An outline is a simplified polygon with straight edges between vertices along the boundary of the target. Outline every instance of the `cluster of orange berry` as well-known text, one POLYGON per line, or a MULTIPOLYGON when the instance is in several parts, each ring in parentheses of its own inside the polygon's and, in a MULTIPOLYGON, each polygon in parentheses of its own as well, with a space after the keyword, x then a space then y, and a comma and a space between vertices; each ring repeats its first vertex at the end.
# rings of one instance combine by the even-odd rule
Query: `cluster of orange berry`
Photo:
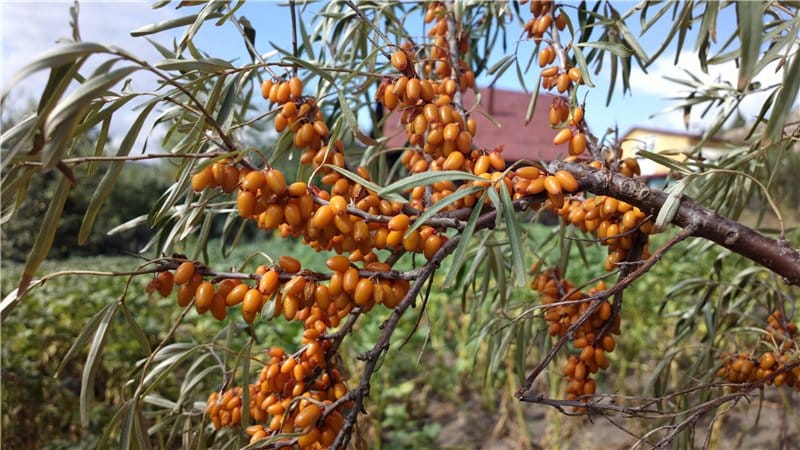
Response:
POLYGON ((579 353, 568 358, 564 373, 568 383, 566 400, 585 400, 584 396, 594 395, 597 383, 589 377, 598 370, 609 368, 609 363, 606 354, 614 351, 616 344, 613 334, 620 335, 620 315, 612 316, 612 305, 606 300, 588 300, 588 298, 606 289, 605 283, 601 281, 586 294, 576 289, 572 283, 562 278, 558 269, 547 269, 540 273, 536 279, 531 283, 531 287, 542 295, 542 305, 551 305, 545 309, 544 318, 549 324, 548 333, 552 336, 563 337, 587 310, 598 302, 599 304, 589 318, 572 333, 572 344, 579 353))
MULTIPOLYGON (((353 406, 351 400, 334 406, 333 402, 343 398, 348 390, 338 370, 326 368, 324 353, 329 341, 310 339, 303 339, 308 341, 302 351, 295 355, 287 355, 282 348, 272 348, 268 353, 270 359, 260 372, 258 382, 248 385, 250 402, 249 413, 255 424, 246 429, 252 443, 277 434, 298 433, 296 445, 304 449, 317 449, 328 448, 334 441, 344 421, 343 411, 353 406)), ((208 398, 206 410, 215 428, 241 426, 242 387, 235 387, 223 393, 213 392, 208 398)), ((287 439, 287 446, 292 441, 287 439)))
MULTIPOLYGON (((567 221, 587 233, 592 233, 597 236, 601 244, 610 247, 604 266, 607 271, 613 270, 620 263, 626 260, 629 251, 633 246, 638 233, 643 233, 648 236, 652 229, 652 222, 648 220, 646 214, 638 208, 627 203, 608 196, 597 196, 581 200, 575 199, 568 201, 556 212, 567 221)), ((645 248, 642 258, 646 259, 648 255, 645 243, 645 248)))
POLYGON ((779 310, 769 315, 768 319, 766 343, 772 350, 765 351, 758 358, 753 354, 723 354, 724 364, 717 372, 717 376, 725 379, 732 383, 753 383, 768 378, 766 383, 778 386, 786 386, 800 391, 800 337, 797 325, 786 321, 779 310), (790 369, 786 365, 794 363, 794 367, 790 369))
MULTIPOLYGON (((559 29, 562 30, 566 27, 566 17, 561 13, 554 18, 552 13, 554 4, 553 0, 531 0, 529 5, 530 11, 533 17, 527 21, 523 27, 529 38, 533 38, 537 43, 541 41, 544 35, 550 28, 554 21, 559 29)), ((525 4, 529 0, 521 0, 519 4, 525 4)))

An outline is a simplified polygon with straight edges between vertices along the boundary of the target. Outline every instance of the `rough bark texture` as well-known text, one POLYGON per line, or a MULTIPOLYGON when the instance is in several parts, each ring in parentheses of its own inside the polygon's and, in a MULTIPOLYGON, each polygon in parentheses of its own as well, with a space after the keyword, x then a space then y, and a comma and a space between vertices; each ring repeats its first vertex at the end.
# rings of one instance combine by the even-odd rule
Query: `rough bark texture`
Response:
MULTIPOLYGON (((722 216, 713 211, 698 204, 688 197, 682 195, 680 205, 672 221, 673 224, 683 228, 692 228, 694 236, 710 240, 773 271, 784 278, 785 282, 792 285, 800 285, 800 252, 791 247, 787 241, 770 238, 753 229, 722 216)), ((563 169, 572 173, 579 181, 580 189, 600 195, 608 195, 636 206, 646 213, 656 216, 668 197, 664 192, 651 189, 642 181, 604 170, 600 170, 584 165, 554 161, 548 166, 551 173, 563 169)))

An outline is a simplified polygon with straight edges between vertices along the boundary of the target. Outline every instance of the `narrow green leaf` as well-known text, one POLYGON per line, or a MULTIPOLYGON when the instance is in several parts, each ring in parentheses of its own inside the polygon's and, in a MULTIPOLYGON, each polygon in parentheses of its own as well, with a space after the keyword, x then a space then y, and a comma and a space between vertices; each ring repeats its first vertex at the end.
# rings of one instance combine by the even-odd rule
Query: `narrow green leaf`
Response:
MULTIPOLYGON (((78 243, 82 245, 86 242, 91 233, 97 215, 109 196, 114 187, 124 165, 126 161, 113 161, 100 182, 90 201, 80 227, 78 239, 78 243)), ((156 105, 156 103, 150 103, 144 108, 130 128, 118 149, 117 156, 127 156, 139 135, 139 132, 146 118, 156 105)))
POLYGON ((480 182, 485 180, 470 173, 459 171, 429 171, 415 174, 397 181, 378 190, 378 196, 384 196, 390 194, 402 192, 412 187, 429 185, 439 181, 451 180, 449 181, 464 180, 476 181, 480 182))
POLYGON ((75 61, 79 58, 95 53, 110 53, 114 51, 113 47, 107 47, 99 44, 91 43, 76 43, 70 44, 62 45, 37 57, 35 60, 24 67, 14 76, 3 91, 2 96, 4 100, 13 85, 26 78, 33 73, 48 68, 54 68, 66 65, 75 61))
POLYGON ((406 237, 412 232, 422 225, 440 211, 464 197, 483 191, 485 188, 477 186, 473 186, 466 189, 461 189, 443 198, 439 201, 428 207, 423 214, 419 216, 409 228, 404 237, 406 237))
POLYGON ((584 83, 587 87, 591 88, 596 87, 591 80, 589 68, 585 57, 582 50, 577 46, 573 46, 573 54, 576 62, 578 66, 581 71, 581 76, 584 83))
MULTIPOLYGON (((17 298, 21 297, 25 292, 41 262, 45 259, 53 243, 55 236, 71 186, 69 180, 64 176, 60 176, 59 183, 56 188, 47 210, 42 220, 41 225, 32 248, 28 255, 23 271, 22 277, 18 286, 18 291, 17 298)), ((3 310, 4 314, 11 312, 3 310)))
MULTIPOLYGON (((460 236, 460 241, 454 253, 452 264, 445 280, 444 287, 447 288, 451 287, 453 281, 456 277, 460 269, 464 262, 467 247, 469 246, 469 242, 475 230, 477 222, 482 208, 476 206, 471 213, 466 225, 460 236)), ((488 189, 475 205, 483 205, 486 198, 487 194, 491 189, 488 189)))
POLYGON ((510 194, 505 183, 500 183, 500 197, 502 201, 503 213, 506 225, 510 249, 512 257, 512 267, 515 279, 515 285, 521 287, 525 286, 527 279, 524 261, 523 248, 520 236, 519 223, 516 217, 516 212, 513 206, 510 194))
POLYGON ((84 365, 81 381, 81 387, 79 403, 80 413, 80 419, 82 427, 88 427, 90 418, 90 409, 94 394, 94 379, 101 360, 100 356, 109 330, 110 323, 113 318, 119 304, 116 300, 111 306, 106 309, 98 325, 91 344, 88 356, 84 365))
POLYGON ((672 222, 680 206, 681 198, 682 194, 687 187, 692 177, 688 175, 669 187, 669 195, 660 209, 653 226, 653 233, 659 233, 665 230, 667 226, 672 222))
POLYGON ((205 21, 221 17, 221 13, 216 12, 227 2, 219 0, 213 0, 204 4, 203 8, 201 10, 196 16, 195 20, 187 27, 178 44, 178 52, 179 54, 188 46, 192 45, 192 40, 197 32, 205 21))
POLYGON ((627 46, 621 43, 615 43, 604 41, 598 41, 596 42, 585 42, 577 43, 575 47, 584 47, 597 48, 601 50, 606 51, 618 56, 623 57, 627 57, 633 55, 634 52, 627 46))
POLYGON ((619 19, 616 24, 624 40, 633 51, 641 68, 646 72, 646 68, 649 63, 649 59, 645 51, 641 46, 633 34, 628 28, 624 20, 619 19))
POLYGON ((151 348, 150 343, 144 331, 134 317, 132 316, 125 303, 122 303, 121 308, 124 314, 126 320, 130 328, 132 333, 144 351, 148 357, 151 352, 151 348))
POLYGON ((774 142, 780 140, 783 132, 784 125, 791 111, 800 89, 800 54, 795 54, 792 61, 784 71, 783 83, 776 97, 764 134, 767 142, 774 142))
POLYGON ((736 3, 736 8, 738 28, 737 29, 738 35, 741 45, 739 64, 739 74, 737 88, 740 92, 745 91, 749 85, 754 73, 754 68, 758 58, 762 41, 763 24, 762 21, 762 2, 750 1, 741 1, 736 3))
POLYGON ((655 162, 685 175, 689 175, 693 172, 675 160, 672 159, 657 153, 651 152, 641 149, 637 150, 637 155, 644 157, 655 162))
POLYGON ((157 68, 165 70, 192 71, 197 71, 201 73, 216 73, 232 69, 235 67, 227 61, 216 58, 206 58, 204 59, 196 60, 174 59, 166 59, 156 64, 157 68))
POLYGON ((526 111, 524 123, 527 126, 530 122, 535 112, 540 90, 541 84, 541 76, 540 74, 536 82, 536 86, 533 92, 526 111))
POLYGON ((290 62, 306 69, 310 71, 319 76, 333 85, 336 85, 335 79, 331 76, 329 71, 327 71, 325 67, 318 64, 313 64, 312 62, 292 56, 289 53, 282 58, 290 62))
POLYGON ((134 65, 114 70, 114 71, 89 80, 66 96, 58 105, 53 108, 44 125, 44 134, 48 140, 42 151, 42 160, 45 168, 53 168, 66 151, 68 143, 74 138, 74 130, 92 101, 97 97, 103 95, 108 88, 119 82, 123 78, 140 69, 134 65))
POLYGON ((107 312, 106 310, 114 306, 114 304, 109 304, 93 315, 85 324, 78 336, 73 342, 66 354, 62 359, 58 366, 54 375, 55 378, 59 378, 63 370, 66 366, 86 344, 95 333, 99 325, 102 318, 107 312))
MULTIPOLYGON (((166 20, 155 24, 146 25, 130 32, 131 36, 136 37, 152 34, 167 30, 185 26, 195 23, 199 16, 199 14, 196 14, 173 19, 166 20)), ((207 14, 203 20, 210 20, 218 18, 222 16, 222 14, 207 14)))

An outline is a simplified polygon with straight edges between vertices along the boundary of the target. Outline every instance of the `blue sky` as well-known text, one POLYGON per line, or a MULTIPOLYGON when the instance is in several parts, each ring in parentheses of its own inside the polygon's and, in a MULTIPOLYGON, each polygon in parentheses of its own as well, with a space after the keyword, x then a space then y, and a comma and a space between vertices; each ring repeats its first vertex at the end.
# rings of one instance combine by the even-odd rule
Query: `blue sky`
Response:
MULTIPOLYGON (((682 95, 680 87, 666 80, 663 76, 684 76, 680 70, 684 68, 700 74, 696 56, 691 53, 694 41, 690 35, 678 66, 673 65, 675 46, 671 45, 660 60, 653 65, 646 75, 636 66, 632 75, 633 94, 624 97, 619 90, 609 108, 605 106, 608 78, 604 72, 594 77, 596 89, 582 88, 581 96, 588 95, 587 120, 598 133, 616 124, 622 132, 634 126, 643 126, 675 130, 682 129, 682 115, 678 113, 650 117, 672 104, 665 98, 682 95)), ((70 36, 69 17, 70 2, 22 2, 5 0, 0 5, 0 24, 2 36, 1 83, 5 89, 11 76, 34 56, 52 47, 58 39, 70 36)), ((145 25, 194 13, 198 8, 175 9, 174 4, 154 11, 148 2, 107 2, 91 1, 80 4, 80 27, 83 40, 114 44, 152 61, 158 61, 160 57, 145 39, 130 37, 129 31, 145 25)), ((257 48, 263 52, 269 51, 269 40, 289 49, 291 45, 290 11, 276 2, 256 1, 244 6, 236 15, 248 17, 257 30, 257 48)), ((239 58, 240 62, 249 59, 238 33, 230 23, 220 28, 208 23, 201 31, 197 46, 210 54, 228 59, 239 58)), ((44 84, 46 75, 41 73, 14 87, 15 98, 34 97, 44 84)), ((648 54, 652 53, 666 31, 665 24, 647 33, 641 41, 648 54)), ((735 80, 736 69, 732 62, 712 69, 705 79, 735 80)), ((520 89, 514 69, 508 71, 497 83, 498 87, 520 89)), ((754 96, 743 104, 745 116, 757 114, 764 97, 754 96)), ((734 17, 730 14, 720 16, 719 33, 721 39, 728 35, 734 24, 734 17)), ((180 31, 149 36, 167 45, 180 31)), ((709 122, 693 115, 691 131, 700 131, 709 122)), ((765 70, 763 83, 773 83, 781 79, 771 71, 765 70)), ((509 41, 513 43, 522 28, 512 24, 509 41)), ((635 5, 631 2, 616 2, 615 6, 622 12, 635 5)), ((638 33, 638 13, 631 22, 632 31, 638 33)), ((527 76, 528 87, 532 85, 536 76, 533 70, 527 76)), ((492 78, 485 77, 477 80, 480 85, 488 84, 492 78)), ((532 45, 522 46, 523 51, 531 51, 532 45)), ((503 57, 502 50, 497 49, 495 57, 503 57)))

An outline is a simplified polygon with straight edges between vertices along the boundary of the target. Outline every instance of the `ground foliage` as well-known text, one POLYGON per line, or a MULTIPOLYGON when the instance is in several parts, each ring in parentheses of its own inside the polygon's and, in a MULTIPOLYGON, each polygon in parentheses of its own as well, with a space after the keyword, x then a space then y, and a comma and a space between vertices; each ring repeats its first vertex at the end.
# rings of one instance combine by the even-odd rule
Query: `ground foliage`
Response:
MULTIPOLYGON (((454 352, 470 350, 489 387, 505 386, 517 401, 546 404, 567 415, 599 415, 624 428, 632 417, 647 425, 634 430, 638 445, 690 447, 697 422, 762 389, 800 389, 796 304, 800 259, 778 201, 787 194, 776 178, 792 158, 800 126, 788 120, 800 83, 796 4, 789 2, 645 2, 622 12, 613 2, 581 3, 575 8, 547 2, 343 3, 318 4, 312 14, 290 1, 294 33, 265 54, 234 4, 182 2, 191 12, 182 18, 133 30, 134 36, 152 36, 168 29, 184 29, 183 38, 169 46, 154 43, 165 60, 149 63, 119 48, 80 41, 77 8, 73 8, 73 39, 33 61, 19 76, 48 69, 50 78, 34 110, 3 134, 3 197, 3 223, 15 221, 35 179, 58 179, 20 276, 1 304, 4 323, 30 316, 35 296, 63 274, 126 279, 120 293, 99 302, 59 364, 68 369, 88 347, 80 376, 77 414, 82 428, 111 413, 96 446, 118 439, 121 447, 253 447, 365 447, 365 427, 392 427, 391 408, 370 425, 360 413, 376 399, 377 382, 407 330, 417 329, 436 308, 466 321, 454 352), (640 182, 636 160, 621 160, 615 136, 593 137, 579 95, 596 71, 610 70, 609 96, 630 91, 630 71, 649 68, 673 44, 679 56, 691 36, 701 67, 737 60, 738 82, 706 84, 692 74, 677 82, 692 92, 674 104, 687 113, 710 107, 717 117, 684 162, 641 151, 640 155, 672 168, 676 181, 663 193, 640 182), (72 191, 83 182, 83 167, 101 168, 103 174, 85 208, 76 240, 83 245, 92 235, 127 164, 134 159, 170 159, 176 182, 152 201, 149 213, 115 228, 116 233, 145 222, 156 231, 146 250, 155 258, 124 271, 104 269, 47 274, 41 267, 65 221, 72 191), (541 90, 558 91, 549 119, 555 143, 567 146, 571 157, 546 164, 524 161, 506 168, 500 149, 473 149, 474 124, 460 96, 478 77, 499 75, 514 69, 522 85, 534 85, 528 120, 541 90), (314 263, 265 248, 227 267, 214 267, 207 245, 218 230, 224 249, 241 237, 247 223, 286 239, 301 239, 313 249, 347 254, 314 263), (635 363, 615 355, 644 345, 623 344, 625 339, 650 339, 636 330, 674 325, 671 341, 658 343, 653 360, 638 362, 648 375, 640 393, 608 389, 601 369, 635 363), (758 91, 770 96, 742 139, 717 161, 699 158, 703 147, 737 112, 742 99, 758 91), (195 47, 193 38, 213 23, 239 29, 253 63, 232 62, 208 56, 195 47), (123 373, 102 364, 116 326, 123 322, 144 358, 123 373), (129 286, 145 277, 147 293, 177 296, 179 305, 156 321, 164 331, 155 338, 146 317, 133 307, 147 297, 129 286), (134 147, 150 116, 167 128, 163 143, 169 154, 134 156, 134 147), (120 106, 138 104, 138 115, 112 156, 106 150, 109 126, 120 106), (388 111, 400 107, 408 143, 392 149, 380 132, 388 111), (629 27, 636 20, 643 34, 665 21, 669 30, 655 54, 646 53, 629 27), (736 221, 754 201, 759 219, 769 210, 777 229, 757 230, 736 221), (94 390, 105 382, 121 393, 111 410, 95 414, 94 390), (694 264, 682 280, 657 278, 668 255, 676 255, 673 274, 685 257, 694 264), (528 222, 546 211, 562 217, 559 228, 535 234, 528 222), (126 81, 137 72, 148 72, 160 81, 155 92, 138 92, 126 81), (502 47, 508 19, 526 24, 520 46, 502 47), (784 83, 764 87, 751 80, 776 61, 784 83), (188 323, 198 320, 192 307, 225 323, 183 335, 188 323), (249 129, 275 126, 279 139, 267 149, 249 129), (717 15, 733 11, 738 19, 734 30, 718 28, 717 15), (637 300, 649 314, 624 322, 637 300), (424 29, 403 20, 408 14, 426 18, 424 29), (372 130, 362 131, 357 114, 370 117, 372 130), (490 68, 491 52, 507 52, 490 68), (94 149, 79 144, 93 132, 94 149), (102 61, 91 70, 84 70, 87 59, 102 61), (276 327, 280 315, 294 323, 276 327)), ((426 342, 442 339, 430 321, 426 342)), ((393 379, 399 397, 409 388, 393 379)), ((27 362, 47 365, 47 355, 27 362)))

